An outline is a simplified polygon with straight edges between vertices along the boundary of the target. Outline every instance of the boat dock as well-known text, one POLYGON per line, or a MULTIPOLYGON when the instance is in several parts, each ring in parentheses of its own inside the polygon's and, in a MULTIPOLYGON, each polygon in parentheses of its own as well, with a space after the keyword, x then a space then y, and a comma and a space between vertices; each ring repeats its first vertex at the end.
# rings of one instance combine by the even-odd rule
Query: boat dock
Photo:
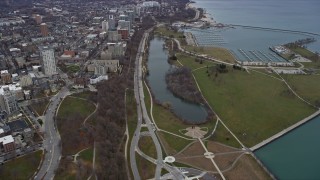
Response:
POLYGON ((253 62, 252 58, 248 56, 246 52, 245 53, 242 49, 238 49, 239 52, 243 55, 249 60, 252 62, 253 62))
POLYGON ((307 117, 293 125, 287 128, 276 134, 265 140, 250 148, 251 151, 254 151, 268 144, 282 136, 293 130, 307 122, 311 120, 320 114, 320 109, 311 115, 307 117))

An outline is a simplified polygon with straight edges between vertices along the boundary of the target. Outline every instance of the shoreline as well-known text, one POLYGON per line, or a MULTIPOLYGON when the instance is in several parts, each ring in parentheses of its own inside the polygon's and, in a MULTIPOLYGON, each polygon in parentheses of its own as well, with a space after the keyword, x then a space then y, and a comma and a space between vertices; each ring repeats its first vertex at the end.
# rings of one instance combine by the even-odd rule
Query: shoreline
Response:
POLYGON ((204 23, 209 23, 210 25, 214 25, 218 24, 217 22, 212 15, 206 12, 204 8, 198 7, 196 4, 196 2, 190 2, 186 4, 186 8, 194 9, 196 12, 200 10, 197 9, 202 9, 203 13, 202 16, 204 17, 198 17, 198 19, 194 19, 194 20, 199 21, 206 22, 204 23))

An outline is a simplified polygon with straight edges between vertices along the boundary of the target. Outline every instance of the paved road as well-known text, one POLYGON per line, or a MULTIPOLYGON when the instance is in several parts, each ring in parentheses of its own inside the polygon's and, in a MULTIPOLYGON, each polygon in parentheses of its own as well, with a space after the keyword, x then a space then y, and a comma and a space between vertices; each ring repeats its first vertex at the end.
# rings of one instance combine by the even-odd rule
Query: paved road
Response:
POLYGON ((69 77, 58 69, 60 71, 61 75, 60 75, 64 80, 66 82, 66 86, 61 89, 56 95, 51 98, 47 109, 44 115, 44 135, 43 148, 45 149, 45 153, 44 157, 43 162, 35 178, 36 179, 53 179, 54 175, 55 175, 55 171, 58 167, 61 156, 61 145, 60 141, 61 141, 60 135, 56 127, 55 116, 57 112, 57 109, 63 98, 71 94, 68 88, 72 83, 68 78, 69 77))
POLYGON ((62 99, 70 93, 66 87, 64 87, 57 95, 51 98, 50 103, 46 112, 45 111, 44 120, 44 131, 45 129, 44 137, 43 146, 45 150, 45 154, 44 159, 42 165, 35 178, 36 179, 53 179, 55 171, 58 167, 61 156, 60 136, 56 128, 54 117, 55 117, 56 111, 62 99))

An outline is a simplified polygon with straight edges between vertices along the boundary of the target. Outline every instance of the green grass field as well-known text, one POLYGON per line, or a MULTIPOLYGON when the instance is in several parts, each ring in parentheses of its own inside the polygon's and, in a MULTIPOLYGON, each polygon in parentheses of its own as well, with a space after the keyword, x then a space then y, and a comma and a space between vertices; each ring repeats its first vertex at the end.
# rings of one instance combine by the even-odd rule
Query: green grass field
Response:
POLYGON ((170 134, 162 132, 159 132, 158 134, 161 139, 165 149, 166 149, 167 155, 173 155, 179 152, 185 148, 186 146, 192 142, 191 140, 187 140, 176 136, 174 136, 170 134))
POLYGON ((95 106, 91 103, 87 101, 80 99, 69 97, 68 97, 64 99, 61 105, 58 113, 58 117, 67 117, 73 114, 78 114, 82 117, 84 118, 83 120, 89 115, 95 110, 95 106))
POLYGON ((219 123, 215 132, 214 131, 214 135, 210 137, 211 140, 220 142, 227 145, 238 148, 241 148, 240 144, 238 142, 226 128, 220 123, 219 123))
POLYGON ((230 63, 235 63, 235 59, 234 57, 227 49, 219 47, 206 47, 188 46, 184 46, 185 49, 189 51, 201 54, 205 54, 211 57, 213 57, 222 61, 230 63))
POLYGON ((282 75, 290 85, 291 86, 292 86, 298 95, 315 105, 316 104, 320 106, 320 81, 320 76, 318 75, 282 75))
POLYGON ((167 28, 163 26, 161 27, 157 27, 154 31, 155 34, 158 34, 164 36, 178 38, 182 38, 180 37, 184 36, 182 32, 178 32, 178 31, 176 32, 172 30, 167 29, 167 28))
POLYGON ((18 179, 16 180, 23 179, 30 179, 33 175, 37 169, 40 163, 42 154, 42 151, 37 151, 27 155, 17 158, 2 165, 0 165, 0 179, 18 179))
POLYGON ((245 145, 252 146, 271 136, 314 112, 316 110, 304 104, 304 103, 294 96, 285 94, 287 89, 283 82, 255 72, 248 73, 243 71, 229 70, 230 73, 220 74, 215 79, 214 75, 208 76, 205 69, 201 69, 201 70, 193 72, 203 93, 211 106, 220 117, 226 124, 245 145))
MULTIPOLYGON (((177 53, 176 55, 178 59, 179 62, 183 64, 188 64, 188 67, 192 69, 195 69, 208 66, 212 66, 216 64, 214 62, 206 61, 202 61, 202 63, 198 62, 195 61, 196 57, 189 56, 182 53, 177 53)), ((176 65, 179 65, 177 62, 176 65)))

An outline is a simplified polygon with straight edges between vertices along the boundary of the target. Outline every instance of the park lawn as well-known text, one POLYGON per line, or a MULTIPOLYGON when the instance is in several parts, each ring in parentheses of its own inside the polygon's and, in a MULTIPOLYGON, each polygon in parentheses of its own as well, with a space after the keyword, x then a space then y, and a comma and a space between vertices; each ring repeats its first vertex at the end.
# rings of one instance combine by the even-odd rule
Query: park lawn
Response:
POLYGON ((298 95, 315 105, 316 105, 320 106, 320 81, 320 76, 318 75, 282 75, 290 85, 291 86, 292 86, 298 95))
POLYGON ((169 155, 173 155, 179 152, 184 149, 187 145, 193 142, 192 140, 187 140, 170 134, 163 132, 158 132, 158 134, 163 146, 165 147, 162 147, 166 150, 166 154, 169 155))
POLYGON ((156 165, 147 160, 142 157, 137 153, 136 154, 136 160, 140 176, 141 176, 141 179, 149 179, 154 178, 155 175, 156 165))
POLYGON ((183 47, 188 51, 193 52, 200 54, 205 54, 209 56, 220 60, 226 62, 230 63, 234 63, 236 62, 234 57, 227 49, 220 47, 204 47, 192 46, 188 45, 183 47))
POLYGON ((67 71, 71 73, 75 73, 79 71, 80 70, 80 66, 78 65, 69 65, 71 66, 67 66, 67 71))
POLYGON ((155 159, 157 159, 157 152, 155 146, 151 137, 149 136, 144 136, 139 139, 139 143, 138 145, 141 151, 147 155, 155 159))
POLYGON ((155 34, 160 34, 158 35, 169 37, 180 38, 184 36, 183 32, 179 32, 179 31, 176 32, 172 30, 167 29, 167 27, 163 26, 159 27, 157 27, 154 31, 155 34))
POLYGON ((79 159, 81 159, 85 161, 87 161, 91 163, 93 162, 93 156, 94 152, 92 147, 89 148, 81 152, 79 156, 79 159))
POLYGON ((68 97, 64 99, 59 109, 58 116, 59 117, 67 117, 73 114, 77 114, 84 118, 82 120, 82 121, 95 110, 95 107, 92 103, 85 100, 79 99, 72 97, 68 97))
POLYGON ((42 154, 42 151, 37 151, 32 153, 31 153, 21 157, 15 159, 11 161, 7 162, 2 165, 0 165, 0 179, 4 178, 5 179, 31 179, 31 178, 36 171, 40 163, 42 154))
POLYGON ((84 120, 93 112, 94 112, 95 108, 94 104, 86 100, 79 99, 72 97, 66 97, 62 102, 58 111, 57 121, 57 125, 61 136, 62 152, 62 156, 68 155, 72 155, 78 152, 86 147, 91 143, 90 136, 87 131, 82 125, 84 120))
MULTIPOLYGON (((129 138, 127 152, 127 159, 129 165, 130 163, 130 146, 135 130, 137 127, 138 116, 137 115, 137 106, 136 101, 134 95, 134 91, 129 89, 125 92, 127 92, 126 101, 126 112, 128 124, 129 138)), ((133 176, 130 164, 129 167, 129 171, 132 179, 133 176)))
POLYGON ((252 146, 275 134, 293 124, 313 113, 315 110, 294 96, 286 94, 287 88, 283 82, 258 73, 253 72, 249 73, 242 71, 233 70, 229 69, 229 72, 224 74, 218 74, 218 78, 213 76, 208 77, 205 68, 194 72, 195 76, 203 94, 211 106, 214 110, 237 137, 247 146, 252 146))
POLYGON ((213 136, 210 137, 211 140, 220 142, 220 143, 228 145, 233 147, 240 148, 241 146, 238 142, 232 135, 223 125, 224 124, 219 123, 213 135, 213 136))
POLYGON ((178 53, 176 54, 177 58, 181 64, 186 65, 193 70, 199 68, 209 66, 209 67, 215 65, 215 63, 209 61, 203 60, 202 63, 194 61, 196 60, 196 57, 191 56, 183 54, 184 53, 178 53))

